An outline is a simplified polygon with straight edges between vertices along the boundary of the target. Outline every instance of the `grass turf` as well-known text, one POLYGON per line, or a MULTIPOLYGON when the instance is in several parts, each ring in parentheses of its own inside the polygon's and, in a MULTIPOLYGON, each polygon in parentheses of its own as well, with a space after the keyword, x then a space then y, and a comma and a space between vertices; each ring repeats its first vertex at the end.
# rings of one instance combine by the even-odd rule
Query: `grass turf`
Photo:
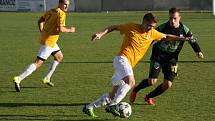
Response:
MULTIPOLYGON (((109 25, 129 22, 130 21, 140 23, 145 12, 112 12, 108 14, 104 13, 68 13, 67 25, 75 25, 77 33, 71 34, 62 34, 59 41, 59 45, 65 56, 63 61, 59 66, 53 75, 52 80, 56 86, 52 88, 42 86, 41 80, 46 73, 50 64, 52 58, 49 58, 45 64, 34 73, 22 82, 21 93, 16 93, 12 81, 13 76, 20 74, 28 64, 32 62, 36 56, 39 49, 39 42, 38 44, 39 33, 37 29, 37 19, 43 13, 13 13, 1 12, 0 17, 0 40, 1 46, 0 53, 1 57, 0 62, 0 98, 0 120, 19 121, 36 121, 40 120, 49 121, 114 121, 122 120, 141 121, 208 121, 215 120, 215 106, 214 102, 215 86, 214 82, 215 64, 214 48, 215 40, 214 30, 215 18, 211 13, 182 13, 182 21, 189 26, 197 38, 200 45, 205 56, 204 60, 197 60, 191 47, 186 43, 180 55, 179 62, 179 76, 174 80, 173 87, 161 96, 155 98, 156 103, 155 107, 149 106, 143 101, 142 97, 156 87, 154 86, 141 91, 135 103, 132 107, 133 111, 132 116, 128 119, 121 119, 110 114, 105 113, 104 108, 100 108, 95 111, 99 118, 92 118, 82 113, 82 109, 83 105, 98 98, 105 92, 111 89, 109 81, 113 73, 112 61, 119 49, 122 37, 118 32, 114 32, 105 37, 101 41, 92 44, 90 41, 91 34, 99 31, 109 25)), ((150 49, 143 60, 136 67, 134 72, 137 84, 142 79, 147 77, 149 65, 147 62, 150 56, 150 49)), ((159 19, 159 23, 165 22, 168 17, 168 13, 156 13, 159 19)), ((163 77, 161 73, 158 83, 161 83, 163 77)), ((123 100, 128 102, 128 96, 123 100)))

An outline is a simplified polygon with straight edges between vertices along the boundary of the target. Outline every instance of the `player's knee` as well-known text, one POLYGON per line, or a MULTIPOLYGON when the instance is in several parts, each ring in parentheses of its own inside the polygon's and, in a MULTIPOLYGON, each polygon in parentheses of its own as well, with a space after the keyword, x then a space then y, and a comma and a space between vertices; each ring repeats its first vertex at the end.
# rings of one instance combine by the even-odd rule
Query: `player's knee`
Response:
POLYGON ((156 84, 157 80, 157 78, 149 78, 148 81, 149 85, 153 85, 156 84))
POLYGON ((63 54, 62 54, 59 59, 59 62, 63 60, 64 56, 63 54))
POLYGON ((35 63, 36 67, 37 68, 41 67, 42 63, 35 63))
POLYGON ((36 59, 34 62, 34 63, 36 67, 37 68, 38 68, 42 65, 44 61, 39 59, 36 59))
POLYGON ((172 82, 169 80, 165 80, 163 84, 163 88, 166 89, 173 87, 172 86, 172 82))
POLYGON ((55 57, 55 60, 59 62, 61 62, 63 59, 64 55, 63 54, 59 54, 59 55, 55 57))
POLYGON ((135 81, 133 76, 128 76, 123 79, 125 82, 126 83, 132 88, 134 85, 135 87, 135 81))
POLYGON ((132 87, 135 86, 135 80, 132 80, 129 85, 132 87))
POLYGON ((109 92, 110 99, 113 100, 115 95, 115 93, 111 92, 109 92))
POLYGON ((126 82, 131 88, 134 86, 135 86, 135 80, 128 80, 130 81, 126 82))

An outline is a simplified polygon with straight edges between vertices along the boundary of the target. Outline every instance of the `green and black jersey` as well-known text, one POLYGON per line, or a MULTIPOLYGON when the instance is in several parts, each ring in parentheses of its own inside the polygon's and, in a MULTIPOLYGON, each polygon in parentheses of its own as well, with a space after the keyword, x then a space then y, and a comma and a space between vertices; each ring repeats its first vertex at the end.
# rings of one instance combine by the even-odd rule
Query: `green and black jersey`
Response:
MULTIPOLYGON (((184 41, 171 41, 161 40, 153 45, 152 53, 151 58, 151 60, 154 60, 162 62, 172 63, 176 63, 178 60, 178 56, 184 44, 184 41)), ((179 28, 173 28, 171 27, 169 22, 165 22, 167 23, 162 24, 159 26, 158 26, 157 30, 161 32, 166 34, 170 34, 178 36, 191 37, 193 36, 191 31, 190 31, 188 27, 181 23, 180 24, 179 28)), ((192 47, 195 52, 201 52, 201 50, 196 40, 191 40, 193 41, 189 41, 189 43, 192 47)))

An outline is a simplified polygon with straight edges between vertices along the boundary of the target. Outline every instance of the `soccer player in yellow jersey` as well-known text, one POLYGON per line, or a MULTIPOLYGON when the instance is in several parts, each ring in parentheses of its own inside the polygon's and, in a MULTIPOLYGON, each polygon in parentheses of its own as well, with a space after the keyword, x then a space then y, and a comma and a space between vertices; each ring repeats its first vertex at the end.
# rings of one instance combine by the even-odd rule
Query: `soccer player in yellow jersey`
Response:
POLYGON ((42 80, 44 84, 46 84, 50 86, 54 86, 54 85, 50 80, 51 77, 57 66, 61 61, 63 58, 63 54, 57 44, 57 42, 60 33, 71 33, 75 32, 75 27, 71 27, 69 28, 65 27, 66 12, 67 12, 69 4, 69 0, 59 0, 58 8, 54 8, 46 12, 45 13, 44 15, 39 18, 38 23, 39 30, 41 34, 40 41, 40 49, 38 53, 37 57, 34 62, 27 67, 24 71, 24 72, 19 75, 14 77, 13 80, 15 84, 15 88, 17 92, 20 92, 20 82, 29 75, 42 65, 45 60, 51 55, 55 58, 54 59, 49 69, 47 74, 43 80, 42 80))
POLYGON ((159 32, 154 28, 156 25, 157 21, 155 16, 151 13, 148 13, 144 15, 142 24, 129 23, 127 24, 115 25, 105 28, 104 31, 98 33, 92 36, 93 41, 101 39, 104 35, 105 35, 113 31, 120 31, 120 33, 124 35, 124 36, 120 52, 118 54, 114 59, 113 65, 115 70, 115 72, 112 78, 111 83, 113 87, 112 91, 108 93, 106 93, 101 97, 95 101, 83 107, 83 112, 88 115, 94 117, 98 117, 94 114, 93 110, 98 107, 103 106, 108 104, 108 107, 104 110, 111 113, 116 116, 120 116, 120 111, 119 113, 116 109, 116 105, 124 98, 131 88, 135 85, 135 81, 133 73, 133 69, 135 66, 144 55, 151 44, 153 40, 159 41, 162 39, 169 40, 182 41, 191 40, 191 38, 179 37, 174 35, 164 34, 159 32))

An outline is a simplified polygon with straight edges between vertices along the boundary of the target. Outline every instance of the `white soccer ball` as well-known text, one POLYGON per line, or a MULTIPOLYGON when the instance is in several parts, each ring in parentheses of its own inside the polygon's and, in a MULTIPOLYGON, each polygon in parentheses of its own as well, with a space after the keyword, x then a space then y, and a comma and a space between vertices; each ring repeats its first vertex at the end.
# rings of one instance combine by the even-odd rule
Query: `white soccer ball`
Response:
POLYGON ((130 117, 132 112, 131 105, 129 103, 125 102, 120 102, 119 105, 118 103, 116 107, 117 111, 121 112, 120 113, 120 117, 125 118, 126 118, 130 117))

